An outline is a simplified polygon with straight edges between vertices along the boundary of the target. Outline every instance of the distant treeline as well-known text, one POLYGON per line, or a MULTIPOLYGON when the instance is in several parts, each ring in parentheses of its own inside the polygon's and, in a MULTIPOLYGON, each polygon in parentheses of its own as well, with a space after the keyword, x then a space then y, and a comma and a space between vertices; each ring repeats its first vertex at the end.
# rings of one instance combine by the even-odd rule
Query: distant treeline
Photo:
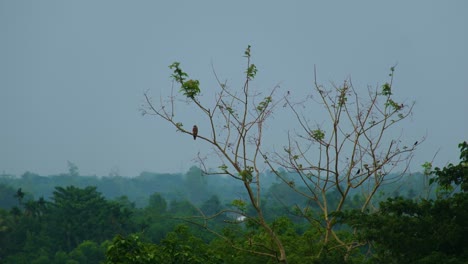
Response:
MULTIPOLYGON (((8 175, 0 175, 0 208, 8 209, 18 205, 17 200, 13 197, 18 188, 22 188, 28 199, 37 199, 42 197, 46 200, 51 199, 55 187, 75 186, 82 188, 89 186, 93 186, 108 199, 113 199, 124 196, 141 208, 148 204, 148 197, 155 193, 159 194, 167 200, 187 200, 194 204, 199 205, 214 195, 218 196, 221 202, 229 203, 234 199, 244 199, 243 195, 242 182, 234 180, 228 176, 212 175, 206 175, 198 168, 194 166, 185 173, 166 173, 144 172, 135 177, 111 176, 81 176, 72 172, 64 174, 44 176, 31 172, 26 172, 19 177, 8 175)), ((434 193, 428 188, 427 178, 423 173, 407 174, 401 179, 384 185, 380 190, 376 202, 391 197, 401 196, 412 199, 416 197, 422 197, 426 198, 434 193)), ((265 199, 271 199, 278 200, 288 205, 302 203, 303 199, 284 183, 279 180, 273 173, 263 173, 262 178, 262 186, 265 199)), ((359 189, 354 192, 359 195, 359 189)), ((293 179, 294 175, 289 175, 293 179)))
MULTIPOLYGON (((252 240, 266 246, 270 243, 265 230, 258 226, 252 206, 247 205, 241 212, 250 218, 240 218, 232 209, 242 207, 242 187, 239 182, 228 177, 203 175, 199 168, 193 166, 186 174, 163 174, 144 172, 133 178, 117 176, 108 177, 80 176, 75 169, 71 173, 54 176, 42 176, 28 172, 19 177, 0 175, 0 263, 30 263, 34 264, 117 263, 234 263, 276 263, 271 257, 251 253, 257 246, 252 240)), ((289 263, 447 263, 463 264, 468 260, 466 243, 467 199, 466 170, 463 164, 436 172, 439 178, 431 178, 420 173, 405 176, 382 186, 373 204, 381 209, 374 212, 365 212, 359 209, 363 201, 362 190, 356 189, 341 211, 328 214, 337 218, 336 231, 362 243, 353 248, 350 254, 336 247, 336 241, 331 241, 333 247, 321 252, 324 220, 309 221, 309 215, 302 214, 298 209, 307 204, 307 200, 292 189, 290 185, 296 175, 286 174, 292 181, 280 181, 271 173, 262 174, 262 204, 266 220, 272 223, 288 249, 289 263), (432 179, 446 188, 435 191, 430 188, 432 179), (459 177, 460 168, 464 169, 463 178, 459 177), (430 193, 435 199, 425 199, 430 193)), ((334 208, 341 195, 334 190, 326 193, 328 203, 334 208)), ((321 209, 309 204, 310 214, 319 214, 321 209)), ((297 183, 296 189, 307 188, 297 183)))

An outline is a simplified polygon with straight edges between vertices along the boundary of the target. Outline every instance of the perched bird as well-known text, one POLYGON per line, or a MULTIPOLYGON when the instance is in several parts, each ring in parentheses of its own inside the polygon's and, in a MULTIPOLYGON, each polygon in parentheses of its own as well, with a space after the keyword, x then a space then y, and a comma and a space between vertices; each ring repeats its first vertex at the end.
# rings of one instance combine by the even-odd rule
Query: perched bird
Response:
POLYGON ((195 125, 194 124, 192 131, 193 136, 194 140, 196 140, 198 132, 198 127, 195 125))
POLYGON ((360 169, 358 169, 356 173, 357 176, 360 172, 360 169))
POLYGON ((414 144, 415 147, 418 143, 418 142, 417 140, 414 144))

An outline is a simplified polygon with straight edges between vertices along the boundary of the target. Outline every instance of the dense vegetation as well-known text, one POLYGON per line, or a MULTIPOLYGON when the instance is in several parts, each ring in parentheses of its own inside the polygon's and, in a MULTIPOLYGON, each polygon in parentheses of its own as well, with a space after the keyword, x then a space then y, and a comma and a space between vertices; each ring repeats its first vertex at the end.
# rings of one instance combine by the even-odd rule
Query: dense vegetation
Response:
MULTIPOLYGON (((208 221, 200 215, 211 215, 223 210, 229 210, 239 198, 239 188, 228 177, 204 176, 198 168, 194 167, 185 174, 160 175, 146 172, 134 178, 118 177, 99 177, 79 176, 76 172, 46 177, 27 172, 18 178, 5 175, 1 176, 0 245, 0 261, 4 263, 275 263, 270 257, 254 254, 255 248, 271 242, 260 227, 251 220, 243 221, 233 214, 223 214, 208 221)), ((383 186, 379 209, 359 211, 359 192, 353 193, 356 204, 350 203, 345 211, 336 213, 339 224, 334 227, 344 237, 356 239, 361 243, 350 252, 332 244, 322 247, 320 237, 324 236, 318 222, 316 227, 298 215, 296 208, 308 202, 281 181, 275 180, 274 175, 264 174, 265 179, 271 177, 264 193, 264 211, 269 213, 267 218, 273 228, 285 243, 289 263, 466 263, 468 259, 468 232, 466 224, 468 220, 467 172, 468 144, 460 144, 461 158, 459 164, 427 170, 425 174, 408 176, 399 182, 383 186), (429 187, 433 189, 432 199, 426 199, 429 187)))

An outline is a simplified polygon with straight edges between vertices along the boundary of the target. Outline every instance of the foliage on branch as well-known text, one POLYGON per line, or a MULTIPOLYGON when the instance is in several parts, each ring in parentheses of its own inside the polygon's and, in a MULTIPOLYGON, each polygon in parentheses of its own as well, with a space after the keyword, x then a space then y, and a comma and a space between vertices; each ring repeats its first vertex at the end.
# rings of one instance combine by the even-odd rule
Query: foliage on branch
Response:
POLYGON ((460 186, 461 190, 468 193, 468 144, 466 141, 459 144, 458 146, 460 150, 460 163, 456 165, 449 163, 446 167, 442 168, 436 167, 432 172, 436 177, 431 179, 429 183, 437 183, 447 191, 453 191, 453 185, 460 186))
POLYGON ((199 95, 201 91, 199 85, 199 81, 197 80, 190 79, 186 81, 186 78, 188 78, 188 74, 183 71, 180 67, 180 63, 179 62, 175 62, 168 67, 174 71, 174 72, 171 76, 173 79, 181 85, 181 87, 180 91, 187 97, 191 99, 195 99, 195 96, 199 95))

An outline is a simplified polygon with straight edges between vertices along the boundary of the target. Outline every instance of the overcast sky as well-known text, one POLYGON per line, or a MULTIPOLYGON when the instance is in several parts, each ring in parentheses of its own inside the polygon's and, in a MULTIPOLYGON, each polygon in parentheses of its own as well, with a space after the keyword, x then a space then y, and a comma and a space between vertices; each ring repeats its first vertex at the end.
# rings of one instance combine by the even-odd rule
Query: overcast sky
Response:
MULTIPOLYGON (((435 163, 443 165, 449 161, 458 162, 457 144, 468 138, 468 1, 463 1, 192 1, 4 1, 0 3, 0 172, 19 175, 27 171, 46 175, 67 172, 67 160, 77 164, 82 175, 108 175, 112 170, 126 176, 134 176, 145 170, 159 172, 184 172, 194 164, 193 159, 199 151, 207 151, 202 142, 181 134, 161 120, 140 116, 139 109, 143 99, 143 92, 147 90, 157 98, 171 89, 169 64, 180 60, 185 71, 205 84, 214 84, 212 62, 220 76, 234 86, 241 83, 244 63, 243 52, 247 45, 252 45, 253 60, 259 70, 256 87, 267 90, 277 84, 297 95, 312 90, 314 64, 317 68, 322 83, 339 82, 351 76, 355 86, 366 87, 387 81, 389 68, 397 63, 394 90, 400 98, 416 102, 414 114, 402 129, 410 142, 428 136, 417 152, 414 162, 418 166, 431 158, 440 149, 435 163)), ((196 113, 188 111, 179 114, 190 124, 200 122, 196 113)), ((272 122, 283 122, 284 132, 295 123, 281 115, 272 122)))

